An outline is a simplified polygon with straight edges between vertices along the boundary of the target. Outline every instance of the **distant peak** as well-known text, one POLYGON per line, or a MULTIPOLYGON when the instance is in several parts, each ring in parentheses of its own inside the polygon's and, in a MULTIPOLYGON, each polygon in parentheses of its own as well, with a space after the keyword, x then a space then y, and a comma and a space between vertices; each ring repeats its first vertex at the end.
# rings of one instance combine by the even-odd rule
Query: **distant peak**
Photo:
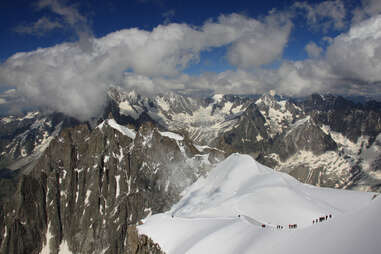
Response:
POLYGON ((271 90, 267 93, 273 97, 276 95, 276 91, 275 90, 271 90))
POLYGON ((216 94, 212 97, 213 99, 213 100, 217 103, 221 101, 223 99, 224 95, 222 94, 216 94))

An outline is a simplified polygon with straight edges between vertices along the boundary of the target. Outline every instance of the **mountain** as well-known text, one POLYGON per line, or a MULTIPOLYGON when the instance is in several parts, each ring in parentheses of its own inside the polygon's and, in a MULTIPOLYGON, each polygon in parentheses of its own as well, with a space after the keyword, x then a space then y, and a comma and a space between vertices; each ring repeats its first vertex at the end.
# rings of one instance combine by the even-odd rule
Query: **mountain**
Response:
MULTIPOLYGON (((29 163, 35 161, 44 151, 48 147, 51 140, 56 137, 62 128, 73 126, 79 123, 78 121, 59 113, 53 113, 48 115, 44 115, 37 111, 28 113, 23 117, 9 116, 1 118, 0 123, 0 167, 14 170, 26 168, 29 163)), ((28 167, 32 168, 33 166, 28 167)))
POLYGON ((144 224, 138 227, 139 232, 149 236, 161 246, 167 254, 185 253, 300 253, 378 253, 381 245, 376 236, 381 225, 378 216, 381 206, 381 199, 372 193, 338 190, 326 188, 321 188, 303 184, 286 174, 277 172, 260 164, 248 155, 233 154, 213 168, 206 178, 201 178, 184 191, 182 198, 169 212, 154 215, 147 219, 144 224), (324 216, 324 220, 316 223, 312 221, 324 216), (289 228, 289 224, 296 225, 296 228, 289 228))
POLYGON ((0 246, 1 253, 46 253, 49 249, 52 254, 67 249, 74 253, 125 253, 127 248, 129 225, 133 227, 138 221, 151 214, 168 210, 173 203, 179 199, 179 193, 208 169, 213 158, 209 153, 201 153, 180 134, 160 131, 149 122, 142 125, 137 129, 120 125, 111 117, 92 129, 85 124, 63 129, 59 135, 53 139, 30 173, 21 176, 14 197, 4 204, 1 215, 0 224, 1 231, 0 246))
POLYGON ((194 98, 172 93, 150 97, 145 97, 134 92, 126 92, 119 89, 110 89, 110 96, 113 100, 113 114, 119 114, 121 119, 126 119, 126 122, 138 122, 149 119, 165 129, 181 133, 200 146, 213 147, 224 151, 226 156, 235 152, 247 153, 266 165, 295 176, 298 180, 315 185, 339 188, 348 188, 372 191, 380 191, 381 175, 379 170, 381 158, 380 148, 381 118, 381 111, 378 103, 373 101, 363 104, 354 103, 339 96, 314 94, 302 100, 296 100, 271 93, 260 96, 216 95, 205 98, 194 98))
MULTIPOLYGON (((218 94, 207 98, 187 96, 172 92, 166 95, 144 96, 132 91, 125 91, 119 88, 112 88, 108 90, 109 102, 100 118, 107 119, 110 113, 121 125, 133 125, 138 127, 148 121, 161 129, 179 133, 188 139, 194 146, 224 151, 225 156, 235 152, 250 154, 263 164, 292 175, 304 182, 320 186, 380 191, 381 185, 380 163, 381 159, 380 148, 381 116, 380 103, 372 101, 362 104, 352 102, 340 96, 314 94, 302 100, 294 100, 271 93, 260 96, 224 95, 218 94)), ((19 170, 37 159, 43 150, 60 130, 60 124, 65 118, 64 127, 77 124, 74 119, 66 118, 61 114, 43 114, 35 112, 22 117, 3 117, 0 122, 2 126, 0 163, 2 175, 13 174, 14 170, 19 170)))
MULTIPOLYGON (((102 113, 85 123, 56 112, 31 112, 21 116, 8 116, 0 118, 0 253, 143 253, 147 252, 162 253, 162 249, 148 237, 137 233, 136 226, 149 216, 167 211, 183 197, 182 192, 200 178, 207 176, 212 168, 226 157, 237 152, 245 153, 265 165, 295 177, 300 181, 318 186, 375 191, 381 191, 381 137, 380 133, 381 111, 376 101, 358 105, 338 96, 324 95, 313 95, 300 101, 270 93, 259 96, 229 95, 216 94, 210 97, 192 97, 175 93, 151 96, 112 87, 108 92, 109 99, 102 113)), ((241 177, 250 178, 250 171, 245 171, 241 177)))

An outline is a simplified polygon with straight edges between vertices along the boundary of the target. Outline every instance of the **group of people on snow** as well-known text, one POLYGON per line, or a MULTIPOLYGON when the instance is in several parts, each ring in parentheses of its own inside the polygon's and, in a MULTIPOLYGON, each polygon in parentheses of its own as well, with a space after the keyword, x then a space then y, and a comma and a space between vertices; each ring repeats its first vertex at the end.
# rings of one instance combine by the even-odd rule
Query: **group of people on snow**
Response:
MULTIPOLYGON (((328 215, 322 216, 317 219, 315 219, 313 220, 313 224, 327 220, 333 217, 332 216, 331 214, 328 215)), ((297 224, 289 224, 288 227, 290 229, 295 229, 297 228, 297 224)), ((281 225, 277 225, 276 228, 278 229, 282 229, 285 228, 281 225)), ((264 228, 267 226, 265 224, 261 224, 261 227, 264 228)), ((239 217, 241 217, 240 213, 238 216, 239 217)))
MULTIPOLYGON (((289 224, 288 227, 290 229, 296 229, 297 228, 297 224, 289 224)), ((277 229, 283 229, 284 227, 280 225, 277 225, 277 229)))
POLYGON ((320 222, 322 222, 331 218, 332 218, 332 215, 330 214, 328 215, 322 216, 317 219, 315 219, 313 220, 313 224, 320 222))

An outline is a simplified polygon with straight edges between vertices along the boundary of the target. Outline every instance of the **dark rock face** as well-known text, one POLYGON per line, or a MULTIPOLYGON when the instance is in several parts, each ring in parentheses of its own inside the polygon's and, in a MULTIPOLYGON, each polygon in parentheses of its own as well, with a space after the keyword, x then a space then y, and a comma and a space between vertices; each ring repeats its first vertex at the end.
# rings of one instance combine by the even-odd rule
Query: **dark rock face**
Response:
POLYGON ((300 120, 293 126, 283 135, 277 137, 276 141, 274 143, 274 149, 270 149, 274 152, 278 154, 281 160, 285 160, 299 151, 310 151, 316 155, 320 155, 327 151, 335 150, 337 149, 337 145, 333 139, 328 135, 321 130, 308 116, 307 118, 300 120))
POLYGON ((155 243, 148 237, 144 235, 139 235, 137 231, 135 226, 129 226, 128 229, 128 236, 129 234, 127 245, 128 247, 127 254, 164 254, 159 245, 155 243))
POLYGON ((12 201, 3 206, 0 222, 0 228, 2 229, 1 242, 1 253, 38 253, 38 249, 41 245, 43 238, 43 230, 46 226, 46 220, 45 191, 39 180, 44 181, 44 179, 40 179, 38 180, 28 176, 23 176, 20 180, 16 193, 13 198, 12 201))
POLYGON ((366 104, 356 104, 343 98, 344 97, 327 96, 323 97, 315 94, 301 104, 305 111, 310 113, 311 117, 317 122, 329 126, 334 131, 341 133, 352 141, 357 143, 357 139, 362 135, 366 135, 375 138, 381 131, 381 108, 374 107, 380 103, 374 102, 370 102, 366 104))
MULTIPOLYGON (((278 154, 282 162, 299 151, 312 151, 314 154, 319 155, 327 151, 333 150, 337 150, 337 145, 331 137, 322 131, 318 125, 309 117, 304 118, 292 124, 284 119, 279 123, 284 123, 280 129, 282 131, 277 133, 274 138, 270 137, 273 132, 272 127, 266 120, 266 117, 259 111, 260 107, 266 115, 270 109, 269 104, 252 104, 247 109, 239 118, 238 124, 232 130, 225 132, 217 144, 221 149, 230 152, 235 152, 248 153, 260 157, 272 153, 278 154)), ((298 114, 295 108, 287 104, 293 114, 298 114)), ((270 101, 270 105, 279 110, 278 105, 274 102, 270 101)), ((291 119, 297 119, 294 115, 291 119)), ((270 100, 266 96, 265 100, 270 100)))
POLYGON ((379 162, 381 155, 372 159, 369 165, 364 163, 370 154, 374 154, 379 147, 377 137, 381 133, 380 124, 380 110, 374 107, 378 103, 358 104, 348 101, 341 97, 313 95, 306 100, 298 103, 291 100, 279 100, 277 96, 264 95, 244 111, 243 115, 238 116, 234 125, 215 140, 215 145, 229 154, 233 152, 249 153, 260 162, 270 167, 289 173, 301 181, 311 184, 322 186, 340 188, 359 188, 370 191, 379 191, 380 182, 368 170, 380 168, 379 162))
MULTIPOLYGON (((128 225, 134 225, 149 214, 161 212, 169 208, 179 197, 179 193, 186 186, 196 180, 200 164, 192 157, 196 149, 184 140, 175 140, 163 135, 151 124, 144 124, 138 129, 135 140, 105 123, 93 130, 86 125, 65 129, 50 145, 29 175, 22 177, 12 201, 5 204, 4 214, 1 214, 0 227, 3 231, 0 239, 1 253, 38 253, 49 245, 51 253, 58 253, 60 246, 65 245, 74 253, 126 253, 128 249, 128 225)), ((134 253, 143 253, 154 245, 144 237, 139 240, 139 248, 134 253)))
POLYGON ((224 133, 222 137, 218 140, 216 145, 220 148, 228 153, 237 152, 252 154, 255 156, 263 152, 268 144, 271 140, 266 129, 265 124, 265 118, 260 112, 257 106, 253 102, 242 115, 238 117, 239 124, 238 124, 231 130, 224 133))

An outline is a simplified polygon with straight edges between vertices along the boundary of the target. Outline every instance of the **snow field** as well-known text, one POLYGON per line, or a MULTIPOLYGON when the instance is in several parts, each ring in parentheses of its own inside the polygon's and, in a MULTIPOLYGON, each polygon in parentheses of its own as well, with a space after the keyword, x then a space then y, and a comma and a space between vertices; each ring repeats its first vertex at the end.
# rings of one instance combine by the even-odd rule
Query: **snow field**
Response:
POLYGON ((181 200, 167 213, 154 215, 149 218, 138 228, 140 233, 148 235, 163 248, 166 253, 343 253, 378 253, 381 248, 381 242, 375 239, 381 230, 381 222, 378 218, 381 208, 381 198, 377 198, 372 202, 373 193, 358 192, 316 187, 300 183, 287 174, 277 172, 256 162, 248 155, 233 154, 214 168, 206 178, 201 178, 183 192, 181 200), (332 219, 313 225, 312 220, 330 214, 334 215, 332 219), (288 224, 298 224, 298 229, 288 229, 288 224), (277 229, 276 225, 282 225, 285 229, 277 229), (266 227, 262 228, 263 223, 266 227))

